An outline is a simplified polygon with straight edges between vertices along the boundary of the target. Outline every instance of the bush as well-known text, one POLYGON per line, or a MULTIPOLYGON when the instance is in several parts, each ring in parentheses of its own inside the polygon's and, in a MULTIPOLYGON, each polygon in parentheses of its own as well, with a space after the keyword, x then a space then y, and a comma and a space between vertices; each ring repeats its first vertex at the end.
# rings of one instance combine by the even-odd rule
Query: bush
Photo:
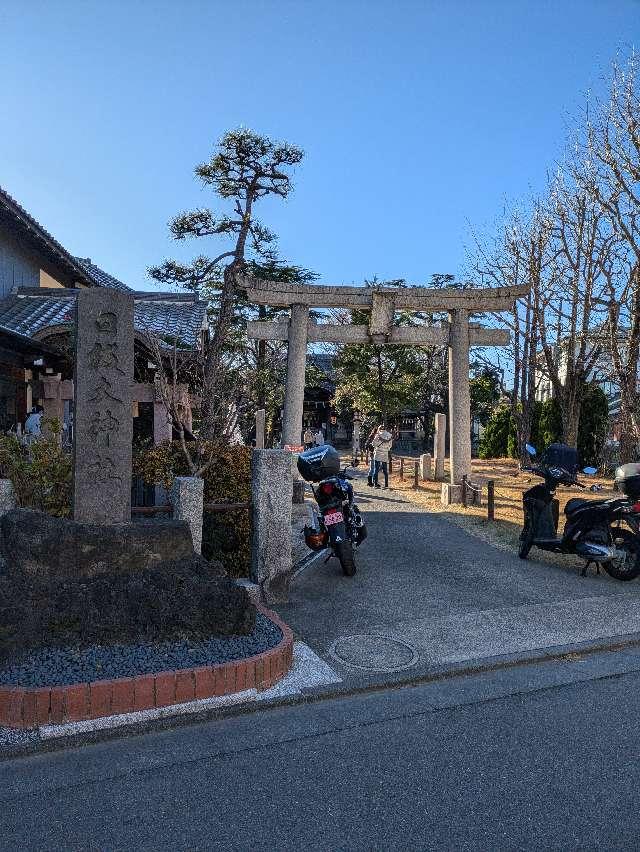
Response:
POLYGON ((540 453, 552 443, 562 442, 563 438, 563 430, 561 410, 560 405, 556 398, 550 398, 541 405, 537 429, 539 445, 536 447, 540 453))
POLYGON ((62 448, 58 439, 59 423, 53 420, 47 422, 53 437, 40 437, 28 445, 22 443, 14 436, 0 436, 0 478, 11 479, 15 490, 17 502, 20 507, 37 509, 57 517, 68 517, 71 513, 72 477, 72 461, 71 454, 62 448))
POLYGON ((505 458, 509 453, 510 437, 514 430, 509 406, 502 404, 495 409, 487 424, 480 440, 479 449, 479 457, 483 459, 498 458, 505 458))
MULTIPOLYGON (((206 443, 202 445, 202 462, 209 465, 203 473, 205 503, 247 502, 251 501, 251 449, 247 446, 206 443)), ((217 514, 205 512, 203 523, 203 536, 202 553, 207 558, 220 560, 229 574, 234 577, 249 576, 251 549, 251 512, 247 510, 237 510, 217 514)), ((147 484, 163 483, 168 489, 175 476, 191 475, 180 442, 174 441, 147 448, 137 448, 134 454, 134 473, 142 477, 147 484)))
POLYGON ((603 463, 603 450, 609 430, 609 406, 606 394, 598 385, 592 383, 585 386, 582 404, 578 435, 578 451, 582 466, 592 465, 598 467, 603 463))

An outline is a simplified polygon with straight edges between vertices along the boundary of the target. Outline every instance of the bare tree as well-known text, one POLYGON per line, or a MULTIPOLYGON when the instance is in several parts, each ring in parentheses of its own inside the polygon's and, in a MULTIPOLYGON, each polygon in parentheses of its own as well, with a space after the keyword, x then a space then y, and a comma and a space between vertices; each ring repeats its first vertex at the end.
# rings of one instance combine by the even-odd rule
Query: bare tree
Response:
MULTIPOLYGON (((517 286, 528 285, 530 289, 527 297, 516 301, 512 312, 495 317, 511 331, 511 368, 513 372, 513 388, 510 393, 512 418, 516 426, 516 433, 519 457, 526 459, 525 445, 530 439, 533 417, 538 369, 537 349, 538 333, 537 315, 534 309, 534 291, 542 279, 550 233, 548 221, 542 213, 539 205, 535 205, 533 214, 528 219, 515 210, 504 224, 498 237, 489 246, 475 236, 475 256, 472 260, 472 269, 484 283, 490 282, 496 286, 517 286)), ((503 391, 507 390, 502 379, 503 391)))
POLYGON ((598 319, 602 320, 602 299, 606 285, 602 270, 611 245, 611 239, 607 229, 603 209, 594 197, 572 181, 568 171, 558 173, 551 184, 545 208, 550 225, 551 239, 548 246, 547 274, 533 282, 534 307, 546 372, 560 406, 564 441, 576 447, 583 389, 600 357, 602 345, 598 335, 598 319))
POLYGON ((576 174, 576 178, 586 192, 596 199, 608 217, 612 232, 613 254, 604 260, 603 267, 606 283, 604 302, 607 312, 607 328, 604 340, 608 350, 612 377, 620 392, 620 455, 622 463, 636 458, 640 438, 640 422, 638 384, 640 361, 640 81, 639 58, 632 53, 624 65, 613 64, 609 101, 599 106, 589 120, 584 145, 584 165, 576 174))

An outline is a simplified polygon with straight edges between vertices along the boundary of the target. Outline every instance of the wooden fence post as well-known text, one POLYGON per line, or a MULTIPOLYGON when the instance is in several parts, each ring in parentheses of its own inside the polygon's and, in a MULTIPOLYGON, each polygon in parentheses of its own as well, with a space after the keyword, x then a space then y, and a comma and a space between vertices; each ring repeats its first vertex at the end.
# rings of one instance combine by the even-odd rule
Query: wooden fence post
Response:
POLYGON ((468 484, 467 479, 466 473, 462 478, 461 491, 462 503, 463 507, 467 507, 468 498, 467 491, 468 484))
POLYGON ((404 457, 400 457, 400 466, 399 477, 402 482, 404 479, 404 457))
POLYGON ((488 520, 494 520, 495 516, 495 484, 494 480, 489 480, 487 484, 487 508, 488 520))
POLYGON ((420 465, 419 460, 416 459, 414 466, 414 486, 413 484, 414 489, 419 489, 419 475, 420 465))

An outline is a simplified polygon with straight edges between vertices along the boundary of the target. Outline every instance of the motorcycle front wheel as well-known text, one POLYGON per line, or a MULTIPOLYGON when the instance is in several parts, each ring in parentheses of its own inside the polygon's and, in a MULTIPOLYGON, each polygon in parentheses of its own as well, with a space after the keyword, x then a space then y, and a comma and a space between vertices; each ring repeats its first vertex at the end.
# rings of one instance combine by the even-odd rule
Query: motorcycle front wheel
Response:
POLYGON ((334 544, 334 553, 339 560, 344 574, 346 576, 353 577, 356 573, 356 568, 352 544, 349 540, 334 544))
POLYGON ((624 552, 625 556, 618 559, 601 563, 605 571, 612 577, 621 581, 630 581, 640 576, 640 541, 636 535, 629 530, 624 528, 611 529, 613 540, 617 549, 624 552))

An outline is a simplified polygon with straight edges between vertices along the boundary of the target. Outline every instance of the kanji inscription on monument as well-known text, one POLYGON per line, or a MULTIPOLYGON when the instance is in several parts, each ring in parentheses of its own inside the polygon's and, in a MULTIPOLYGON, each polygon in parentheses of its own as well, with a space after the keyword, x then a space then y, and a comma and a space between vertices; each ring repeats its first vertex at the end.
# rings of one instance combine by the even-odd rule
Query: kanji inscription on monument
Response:
POLYGON ((133 358, 133 317, 134 303, 132 295, 100 288, 94 288, 78 292, 76 312, 74 478, 73 517, 79 521, 101 524, 131 522, 132 406, 133 358))

